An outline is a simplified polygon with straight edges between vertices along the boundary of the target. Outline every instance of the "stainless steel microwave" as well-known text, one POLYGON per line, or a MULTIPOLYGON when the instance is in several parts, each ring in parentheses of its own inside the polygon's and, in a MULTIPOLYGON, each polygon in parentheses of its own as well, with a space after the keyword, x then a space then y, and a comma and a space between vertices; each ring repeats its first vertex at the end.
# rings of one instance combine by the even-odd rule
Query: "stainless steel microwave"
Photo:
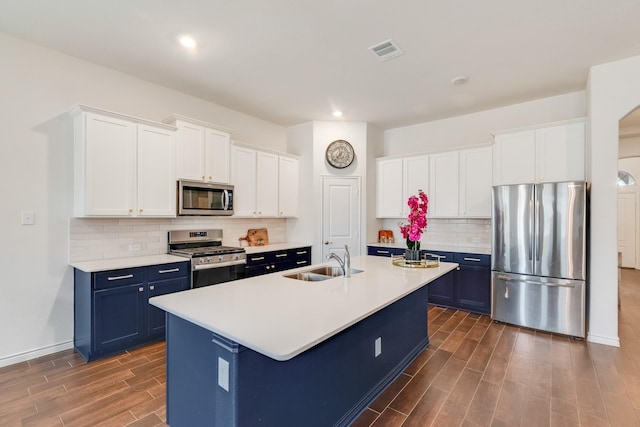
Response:
POLYGON ((177 181, 177 214, 180 216, 192 215, 201 216, 223 215, 228 216, 233 215, 233 198, 234 188, 232 185, 183 180, 177 181))

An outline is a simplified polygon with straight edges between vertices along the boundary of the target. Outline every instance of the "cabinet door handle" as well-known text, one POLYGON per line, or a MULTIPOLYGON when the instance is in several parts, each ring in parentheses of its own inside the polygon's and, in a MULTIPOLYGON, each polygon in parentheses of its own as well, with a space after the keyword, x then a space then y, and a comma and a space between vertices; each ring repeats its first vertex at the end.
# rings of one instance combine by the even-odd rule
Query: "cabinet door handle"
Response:
POLYGON ((278 254, 277 253, 276 258, 286 257, 289 255, 285 253, 286 254, 278 254))
POLYGON ((144 290, 144 288, 143 287, 139 287, 139 292, 143 292, 144 290))
POLYGON ((387 254, 391 253, 389 251, 379 250, 376 252, 379 254, 387 254))
POLYGON ((478 258, 469 258, 465 257, 465 258, 462 259, 466 261, 480 262, 482 260, 478 258))
POLYGON ((298 255, 302 255, 307 254, 307 253, 306 249, 305 251, 297 251, 296 254, 298 255))
POLYGON ((150 290, 154 290, 155 288, 154 284, 153 286, 152 284, 149 288, 150 290))
POLYGON ((259 261, 264 260, 264 256, 260 257, 251 258, 251 261, 259 261))
POLYGON ((300 261, 296 262, 296 266, 297 265, 307 264, 307 261, 300 261))
POLYGON ((121 280, 131 278, 135 277, 134 276, 133 274, 127 274, 129 275, 118 276, 108 277, 107 281, 121 280))
POLYGON ((176 272, 178 272, 181 270, 178 268, 172 268, 174 269, 163 270, 159 270, 158 273, 161 274, 176 272))

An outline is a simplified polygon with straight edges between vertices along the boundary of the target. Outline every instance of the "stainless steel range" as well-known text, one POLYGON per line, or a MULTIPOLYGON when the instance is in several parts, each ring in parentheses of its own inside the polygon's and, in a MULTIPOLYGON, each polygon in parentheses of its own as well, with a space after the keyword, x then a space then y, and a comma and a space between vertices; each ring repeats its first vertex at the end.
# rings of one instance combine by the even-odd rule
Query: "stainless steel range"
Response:
POLYGON ((203 230, 183 230, 169 231, 169 238, 168 242, 170 254, 186 257, 191 260, 192 279, 191 277, 192 288, 207 286, 244 278, 246 274, 246 253, 243 248, 237 247, 222 246, 222 239, 223 233, 221 229, 205 229, 203 230))

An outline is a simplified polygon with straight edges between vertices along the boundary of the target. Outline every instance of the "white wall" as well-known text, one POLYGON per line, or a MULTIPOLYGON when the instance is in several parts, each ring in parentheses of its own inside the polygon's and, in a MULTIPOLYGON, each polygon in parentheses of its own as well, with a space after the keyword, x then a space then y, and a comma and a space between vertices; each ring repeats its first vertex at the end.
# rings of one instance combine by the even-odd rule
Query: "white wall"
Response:
POLYGON ((579 91, 558 96, 541 99, 460 116, 393 129, 385 131, 384 156, 413 154, 444 151, 488 144, 494 142, 491 132, 587 116, 585 91, 579 91))
POLYGON ((592 67, 589 74, 588 97, 589 121, 588 125, 589 151, 589 160, 588 169, 590 173, 591 191, 591 259, 598 261, 590 263, 589 341, 612 345, 619 345, 618 327, 617 284, 617 184, 619 127, 619 120, 640 105, 640 55, 623 60, 592 67))
POLYGON ((69 232, 68 219, 72 211, 72 128, 70 119, 65 114, 74 104, 81 103, 157 121, 176 113, 215 123, 233 129, 232 137, 250 144, 280 151, 286 151, 286 128, 132 77, 128 75, 11 37, 0 33, 0 115, 2 119, 0 151, 0 186, 3 202, 0 208, 0 234, 2 238, 0 296, 0 366, 70 347, 73 334, 72 270, 67 264, 69 232), (34 210, 35 226, 20 226, 21 210, 34 210))
POLYGON ((636 157, 640 156, 640 136, 634 136, 630 137, 620 137, 619 142, 619 153, 618 157, 622 159, 623 158, 636 157))

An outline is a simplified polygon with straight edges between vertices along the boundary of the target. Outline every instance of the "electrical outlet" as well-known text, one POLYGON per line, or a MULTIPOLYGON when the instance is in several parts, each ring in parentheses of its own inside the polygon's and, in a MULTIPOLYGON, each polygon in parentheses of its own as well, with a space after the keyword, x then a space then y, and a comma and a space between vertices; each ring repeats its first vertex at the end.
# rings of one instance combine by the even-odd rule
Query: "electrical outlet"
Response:
POLYGON ((229 391, 229 362, 222 358, 218 356, 218 385, 226 391, 229 391))
POLYGON ((381 347, 382 345, 381 341, 381 337, 379 337, 375 340, 374 349, 374 357, 376 357, 380 356, 382 351, 381 347))
POLYGON ((140 251, 141 249, 141 245, 139 244, 130 244, 129 247, 129 251, 140 251))
POLYGON ((481 243, 481 238, 479 237, 473 237, 472 240, 473 243, 481 243))

